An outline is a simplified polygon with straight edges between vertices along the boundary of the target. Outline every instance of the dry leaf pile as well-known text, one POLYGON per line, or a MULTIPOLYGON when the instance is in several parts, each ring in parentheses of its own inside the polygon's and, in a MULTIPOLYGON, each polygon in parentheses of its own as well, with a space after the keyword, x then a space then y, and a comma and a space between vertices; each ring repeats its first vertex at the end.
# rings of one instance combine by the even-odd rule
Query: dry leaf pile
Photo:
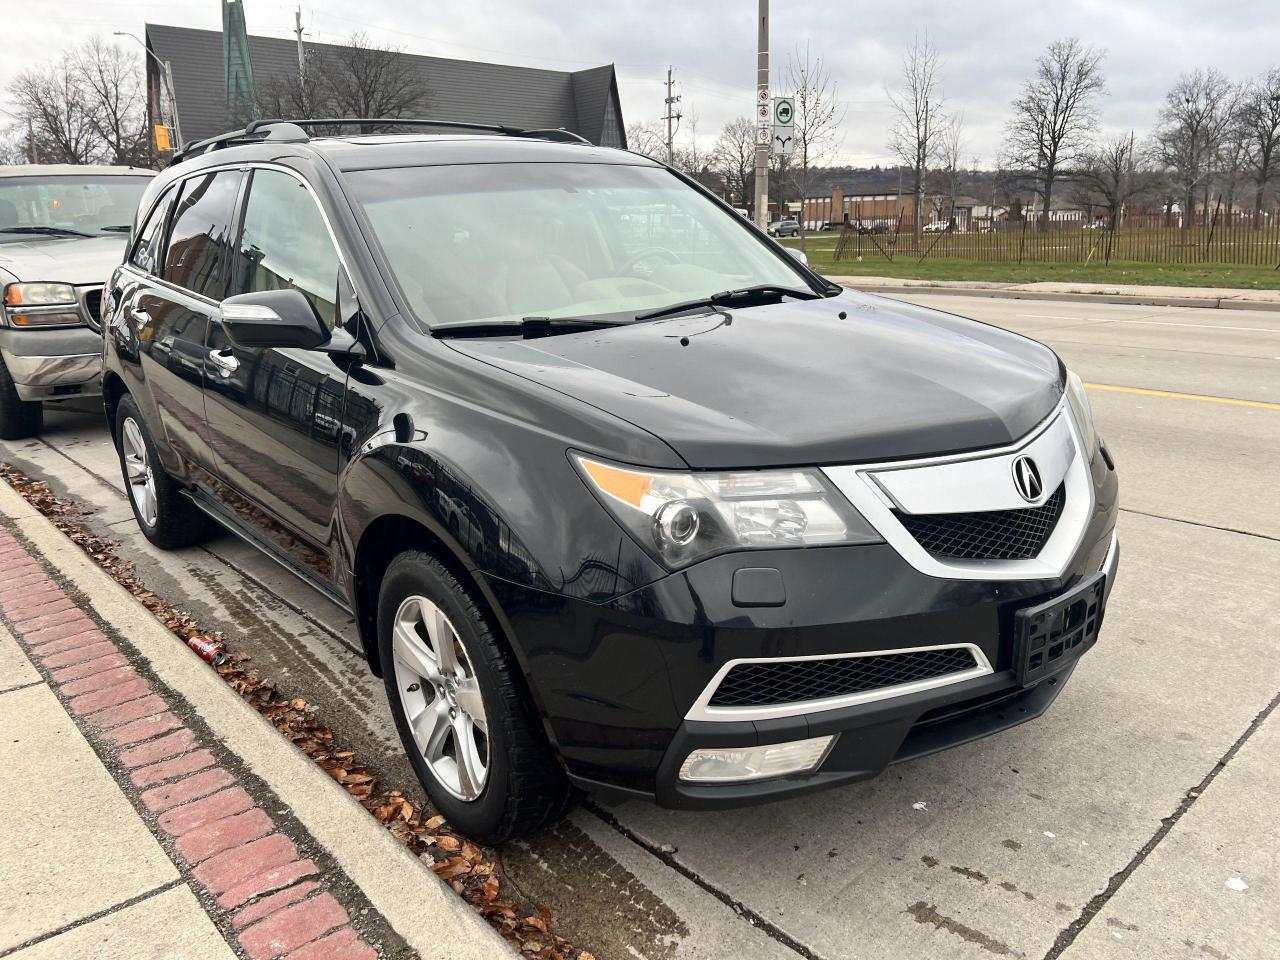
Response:
MULTIPOLYGON (((226 662, 214 668, 221 678, 349 793, 530 960, 596 960, 590 952, 578 950, 554 932, 552 914, 539 904, 534 914, 503 893, 498 855, 452 832, 442 816, 424 816, 425 810, 395 790, 379 792, 376 776, 358 762, 355 753, 336 742, 333 732, 317 719, 317 708, 300 698, 289 697, 248 665, 249 655, 228 649, 226 662)), ((72 502, 54 496, 45 482, 32 479, 8 465, 0 464, 0 476, 142 603, 166 627, 184 642, 196 636, 226 642, 220 633, 205 632, 193 617, 154 594, 114 552, 117 542, 89 534, 76 519, 80 513, 72 502)))

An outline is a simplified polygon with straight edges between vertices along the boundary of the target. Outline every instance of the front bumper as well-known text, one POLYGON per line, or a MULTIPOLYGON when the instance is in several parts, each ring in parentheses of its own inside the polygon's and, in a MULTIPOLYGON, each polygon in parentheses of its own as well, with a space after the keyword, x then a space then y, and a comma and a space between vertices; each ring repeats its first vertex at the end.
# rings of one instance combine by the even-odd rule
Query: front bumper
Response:
POLYGON ((0 329, 0 356, 14 381, 19 398, 28 401, 54 400, 99 394, 102 365, 101 335, 87 328, 64 327, 45 329, 0 329))
POLYGON ((1104 605, 1119 562, 1115 531, 1118 489, 1114 471, 1098 456, 1091 468, 1094 495, 1081 540, 1059 576, 1020 580, 951 579, 928 575, 913 567, 890 544, 736 553, 713 557, 609 602, 596 603, 549 594, 488 577, 547 728, 573 781, 585 789, 652 798, 668 807, 718 807, 766 800, 874 776, 888 765, 979 738, 1041 715, 1061 690, 1076 664, 1073 657, 1019 687, 1013 651, 1016 612, 1065 594, 1105 571, 1104 605), (942 645, 971 645, 981 652, 991 672, 944 685, 853 705, 758 719, 702 719, 696 708, 709 685, 730 661, 844 656, 942 645), (706 785, 680 781, 679 768, 691 751, 771 744, 839 733, 839 737, 816 772, 777 779, 706 785), (786 601, 774 607, 742 607, 733 602, 731 585, 739 568, 776 567, 785 583, 786 601))

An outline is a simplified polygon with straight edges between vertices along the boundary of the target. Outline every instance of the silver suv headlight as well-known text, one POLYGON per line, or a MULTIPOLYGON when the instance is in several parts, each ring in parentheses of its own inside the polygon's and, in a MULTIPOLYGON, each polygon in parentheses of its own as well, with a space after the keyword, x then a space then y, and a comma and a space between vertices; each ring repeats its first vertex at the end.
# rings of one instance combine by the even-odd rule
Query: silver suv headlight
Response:
POLYGON ((18 282, 7 285, 4 294, 4 318, 7 325, 20 328, 44 326, 57 326, 80 325, 82 321, 74 287, 66 283, 46 282, 18 282))
POLYGON ((586 480, 606 507, 639 542, 669 567, 677 568, 717 553, 735 550, 881 542, 880 536, 816 468, 705 473, 660 471, 617 466, 575 454, 574 460, 586 480))
POLYGON ((1090 404, 1085 387, 1080 377, 1069 370, 1067 374, 1066 391, 1067 397, 1073 416, 1084 442, 1087 459, 1091 463, 1097 452, 1099 444, 1090 404))

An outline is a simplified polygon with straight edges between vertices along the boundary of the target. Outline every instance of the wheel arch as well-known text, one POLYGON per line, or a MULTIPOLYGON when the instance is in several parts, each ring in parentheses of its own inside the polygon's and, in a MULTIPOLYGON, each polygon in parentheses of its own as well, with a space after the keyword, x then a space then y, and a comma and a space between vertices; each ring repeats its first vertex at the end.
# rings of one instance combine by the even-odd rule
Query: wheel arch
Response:
POLYGON ((129 391, 123 379, 114 371, 109 370, 104 373, 102 381, 102 392, 105 416, 111 436, 115 440, 115 429, 116 411, 121 400, 129 391))

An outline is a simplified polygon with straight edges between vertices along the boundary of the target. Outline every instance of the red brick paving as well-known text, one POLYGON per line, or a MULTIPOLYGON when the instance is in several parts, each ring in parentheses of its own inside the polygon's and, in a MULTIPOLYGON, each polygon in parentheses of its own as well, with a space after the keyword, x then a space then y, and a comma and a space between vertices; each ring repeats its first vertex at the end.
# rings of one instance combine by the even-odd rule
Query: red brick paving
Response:
POLYGON ((182 726, 181 721, 169 710, 155 715, 126 723, 107 732, 104 737, 108 742, 121 747, 142 741, 182 726))
POLYGON ((241 951, 253 960, 287 956, 291 960, 371 960, 378 955, 352 926, 347 911, 329 891, 316 863, 301 859, 294 843, 202 743, 199 735, 174 714, 154 688, 130 666, 126 654, 102 633, 6 530, 0 527, 0 565, 10 577, 0 585, 0 611, 76 716, 99 734, 98 740, 117 755, 135 785, 145 788, 138 799, 157 820, 157 829, 174 838, 177 856, 231 917, 241 951))
POLYGON ((184 779, 176 783, 150 789, 141 794, 140 798, 146 808, 153 813, 158 813, 203 797, 234 783, 234 777, 227 771, 221 768, 215 768, 184 779))
POLYGON ((245 811, 255 806, 250 795, 242 787, 231 787, 166 812, 158 818, 159 825, 171 835, 179 837, 203 825, 245 811))

